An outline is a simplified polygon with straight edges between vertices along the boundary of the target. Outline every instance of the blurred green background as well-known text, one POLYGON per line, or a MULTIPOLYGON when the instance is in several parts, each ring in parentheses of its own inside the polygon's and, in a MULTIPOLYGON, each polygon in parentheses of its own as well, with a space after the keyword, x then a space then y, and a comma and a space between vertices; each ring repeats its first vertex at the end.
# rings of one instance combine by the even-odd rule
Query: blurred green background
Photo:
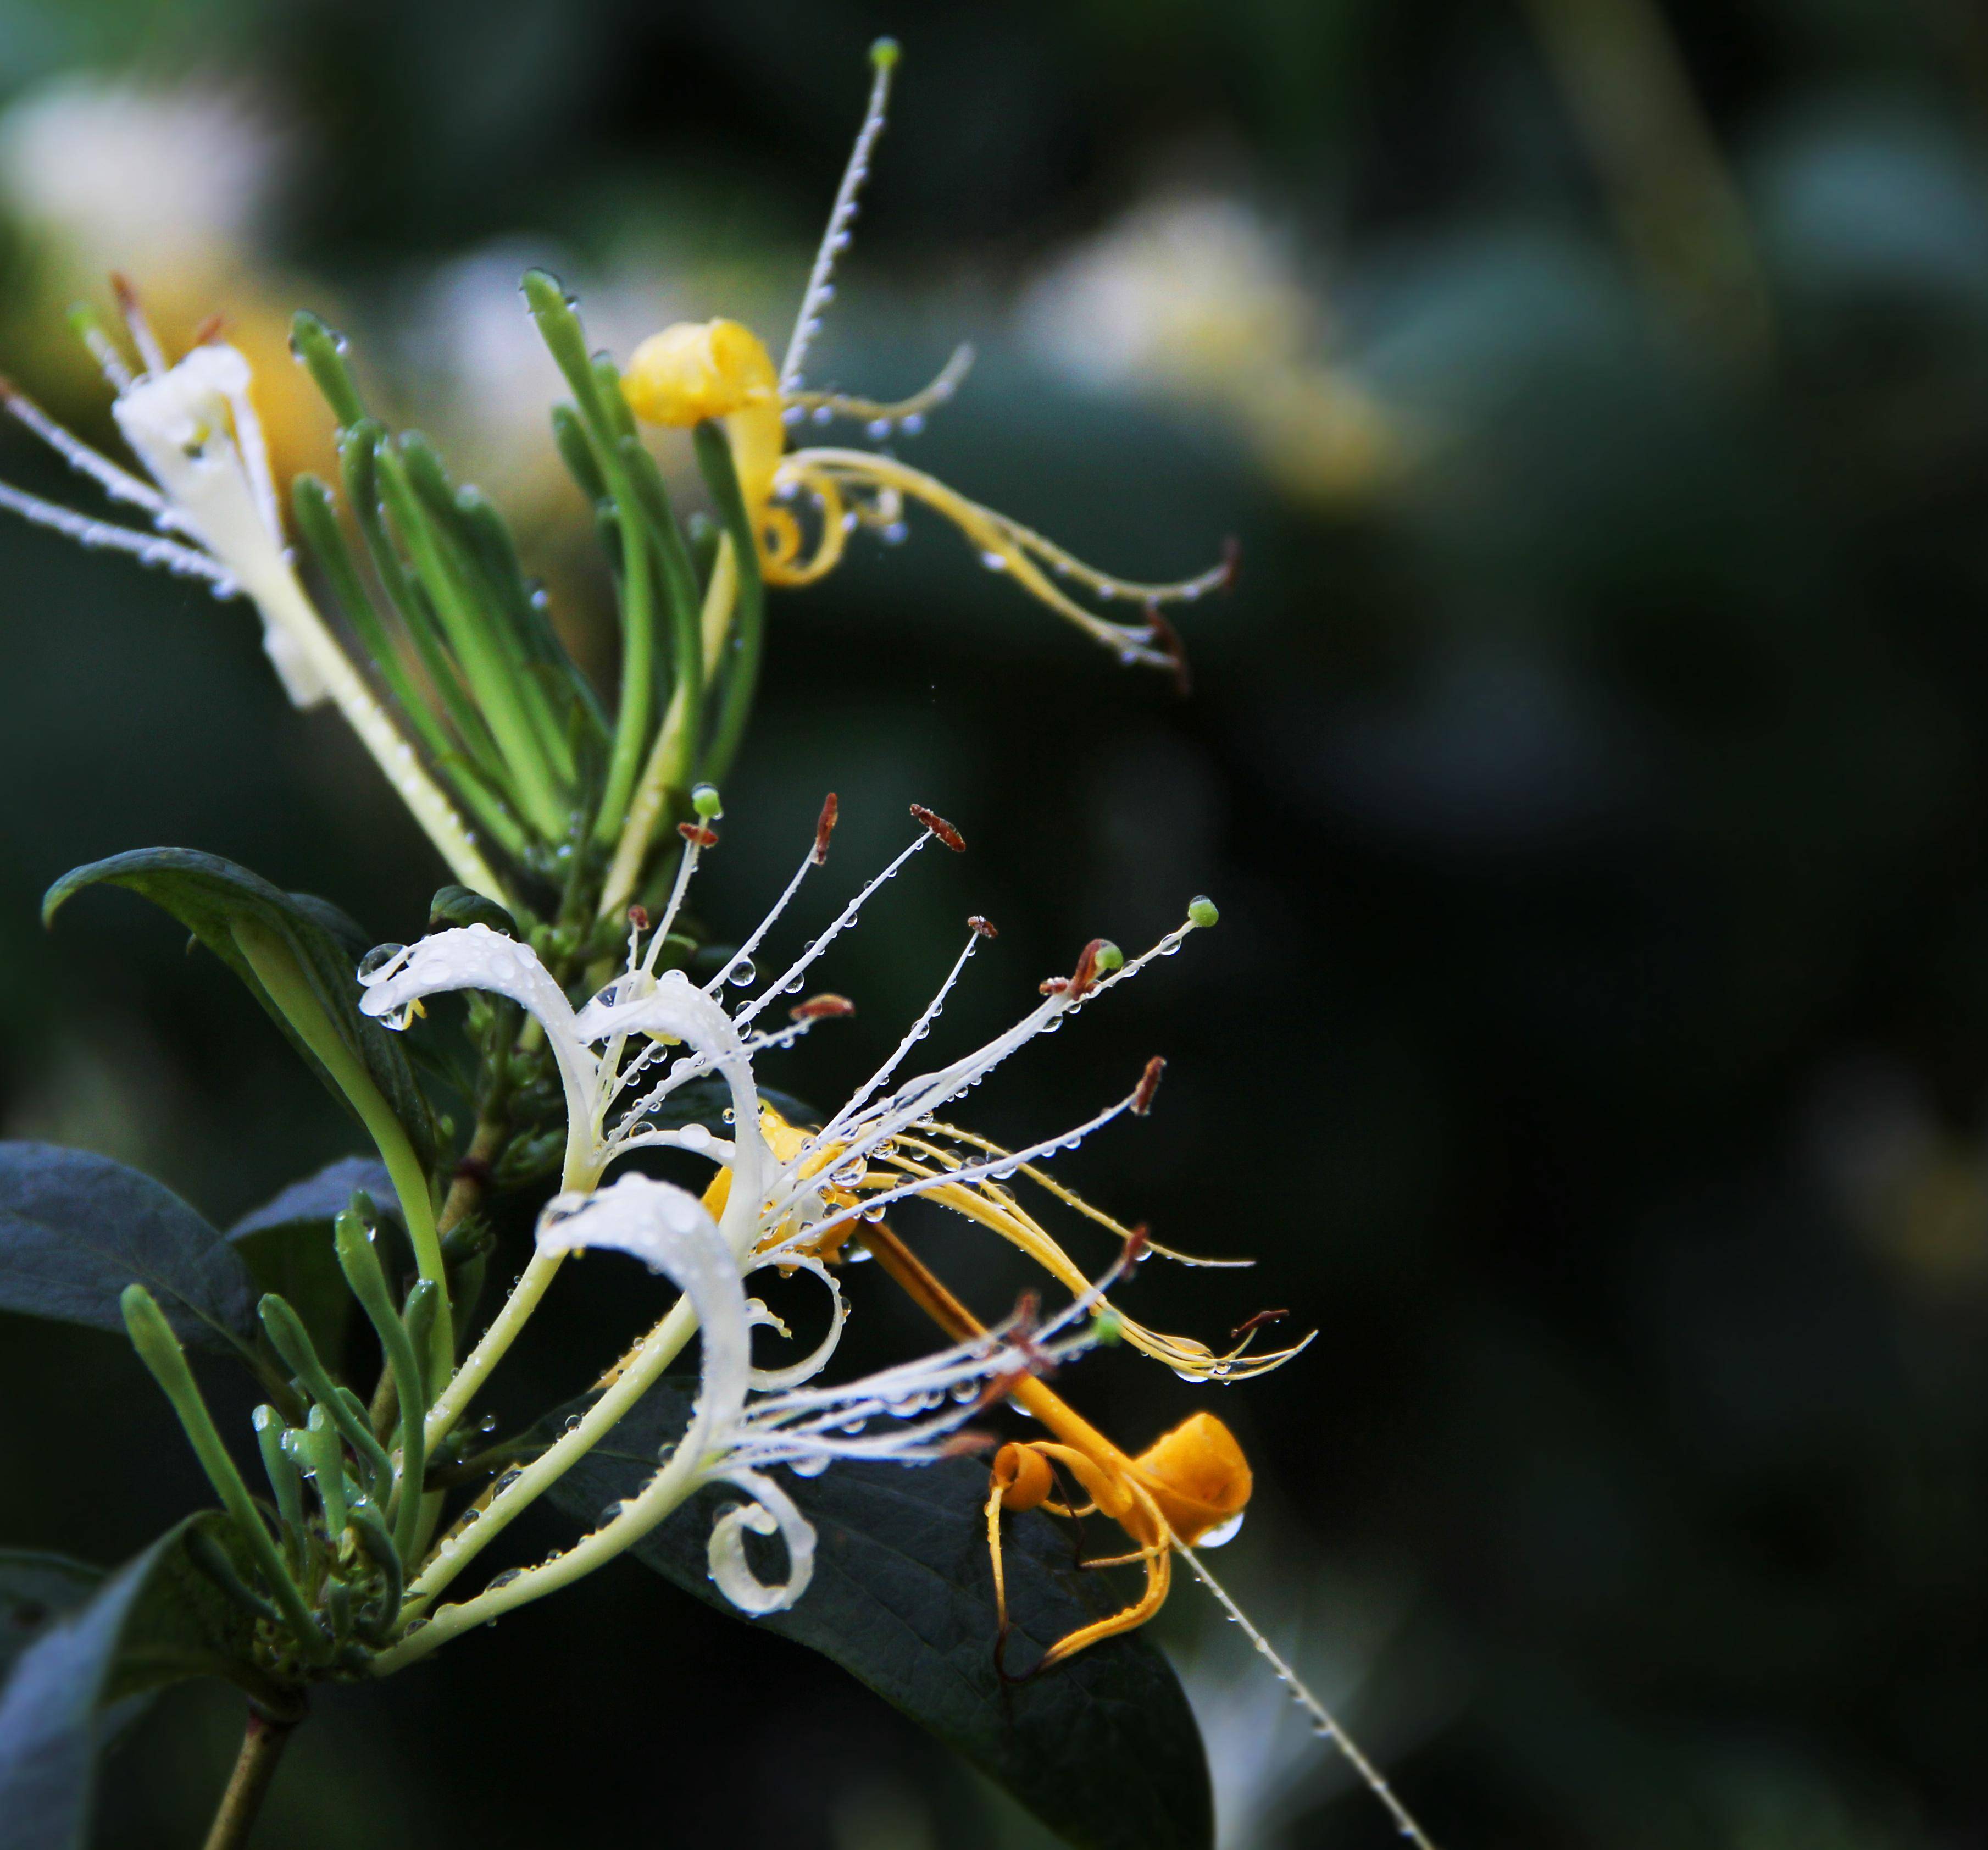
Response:
MULTIPOLYGON (((577 639, 601 635, 582 507, 556 475, 543 414, 555 393, 514 284, 543 261, 580 292, 592 327, 624 357, 665 322, 727 312, 782 337, 860 110, 869 38, 905 46, 898 103, 827 330, 816 381, 888 397, 970 338, 980 364, 908 457, 1109 567, 1138 577, 1199 570, 1238 536, 1233 594, 1182 623, 1196 674, 1182 700, 1161 677, 1124 669, 976 566, 948 529, 776 599, 764 694, 702 901, 720 932, 749 926, 838 790, 845 819, 831 878, 874 866, 928 803, 965 832, 963 861, 921 857, 833 961, 862 1013, 775 1082, 838 1098, 943 973, 968 911, 1003 929, 948 1011, 960 1043, 1009 1019, 1095 932, 1142 945, 1206 890, 1223 924, 977 1094, 974 1122, 996 1136, 1040 1135, 1114 1097, 1155 1051, 1172 1061, 1154 1121, 1069 1160, 1080 1186, 1188 1248, 1255 1254, 1256 1275, 1147 1267, 1130 1303, 1148 1321, 1214 1338, 1266 1304, 1320 1340, 1283 1373, 1215 1392, 1259 1473, 1242 1536, 1222 1558, 1450 1847, 1902 1850, 1988 1843, 1988 23, 1969 0, 77 0, 0 3, 0 337, 5 366, 90 432, 109 430, 89 380, 61 350, 59 312, 129 268, 176 326, 216 309, 261 362, 269 418, 291 467, 313 459, 323 418, 288 374, 282 317, 299 303, 353 334, 369 384, 501 495, 577 639)), ((388 939, 411 937, 441 872, 335 719, 283 705, 245 610, 14 526, 0 528, 0 1128, 100 1149, 154 1170, 218 1220, 355 1147, 353 1133, 214 962, 116 895, 78 903, 45 935, 36 903, 75 863, 156 844, 208 848, 325 894, 388 939)), ((827 1665, 700 1608, 631 1564, 507 1621, 387 1686, 327 1696, 297 1741, 263 1832, 272 1844, 367 1846, 702 1842, 835 1850, 1006 1850, 1039 1840, 915 1730, 827 1665)), ((116 1561, 202 1497, 194 1467, 134 1360, 110 1340, 0 1319, 0 1538, 116 1561)), ((1384 1817, 1182 1586, 1163 1625, 1189 1679, 1217 1763, 1227 1842, 1353 1848, 1387 1841, 1384 1817)), ((163 1704, 109 1764, 103 1839, 112 1845, 197 1843, 238 1725, 218 1693, 163 1704)), ((623 1272, 564 1280, 498 1401, 525 1414, 576 1390, 634 1327, 623 1272)), ((1123 1356, 1087 1365, 1073 1391, 1129 1444, 1209 1402, 1123 1356)), ((851 1353, 888 1355, 915 1326, 874 1293, 860 1303, 851 1353)), ((949 1269, 989 1302, 1019 1282, 982 1245, 958 1242, 949 1269)), ((24 441, 0 444, 8 479, 70 494, 24 441)))

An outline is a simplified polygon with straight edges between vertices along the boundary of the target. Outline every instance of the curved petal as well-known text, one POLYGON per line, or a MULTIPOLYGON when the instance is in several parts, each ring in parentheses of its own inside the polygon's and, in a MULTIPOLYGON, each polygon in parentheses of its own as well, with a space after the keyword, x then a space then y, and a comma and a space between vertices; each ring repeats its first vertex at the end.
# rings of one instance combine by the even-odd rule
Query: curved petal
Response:
POLYGON ((572 1158, 583 1138, 590 1145, 598 1077, 597 1063, 576 1029, 576 1016, 563 990, 529 945, 479 924, 437 932, 419 941, 378 969, 358 979, 367 991, 359 1003, 363 1012, 374 1017, 391 1016, 414 1001, 437 993, 472 989, 505 996, 526 1010, 543 1027, 561 1075, 568 1113, 569 1180, 573 1179, 572 1158))
POLYGON ((671 1279, 688 1297, 702 1329, 698 1397, 679 1451, 698 1461, 731 1442, 743 1410, 751 1373, 748 1311, 743 1284, 717 1224, 695 1196, 673 1184, 631 1175, 589 1196, 556 1197, 542 1218, 536 1242, 541 1253, 603 1247, 627 1253, 671 1279))
MULTIPOLYGON (((847 1316, 847 1308, 837 1280, 820 1260, 804 1254, 783 1261, 783 1268, 804 1270, 820 1279, 829 1290, 832 1301, 832 1320, 829 1331, 817 1347, 801 1361, 782 1368, 752 1370, 750 1379, 752 1389, 759 1392, 780 1392, 798 1385, 818 1374, 835 1352, 847 1316)), ((788 1332, 761 1307, 762 1314, 753 1320, 779 1327, 783 1336, 788 1332)))
POLYGON ((737 1026, 721 1005, 691 984, 680 969, 664 971, 645 993, 624 999, 620 981, 586 1005, 574 1020, 575 1033, 589 1043, 634 1034, 679 1040, 708 1059, 725 1079, 732 1097, 735 1146, 729 1165, 733 1179, 721 1225, 735 1259, 742 1262, 758 1242, 760 1212, 769 1175, 768 1155, 760 1128, 760 1107, 750 1060, 737 1026))
POLYGON ((707 1548, 710 1578, 735 1607, 757 1617, 789 1608, 804 1594, 813 1574, 816 1532, 786 1493, 774 1481, 757 1472, 740 1470, 726 1474, 725 1480, 756 1500, 750 1504, 728 1506, 715 1521, 707 1548), (759 1579, 746 1560, 743 1537, 746 1530, 761 1535, 779 1534, 789 1554, 785 1580, 771 1585, 759 1579))

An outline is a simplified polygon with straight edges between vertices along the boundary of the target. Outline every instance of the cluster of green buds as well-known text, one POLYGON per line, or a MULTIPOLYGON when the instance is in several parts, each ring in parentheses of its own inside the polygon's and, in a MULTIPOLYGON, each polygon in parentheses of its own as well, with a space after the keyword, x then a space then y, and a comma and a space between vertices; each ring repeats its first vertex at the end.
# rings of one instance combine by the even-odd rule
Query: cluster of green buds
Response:
POLYGON ((144 1284, 127 1287, 121 1306, 133 1344, 174 1409, 253 1571, 245 1575, 228 1550, 203 1530, 188 1541, 193 1564, 255 1623, 257 1649, 269 1671, 283 1681, 366 1674, 373 1652, 391 1640, 399 1618, 408 1567, 427 1544, 441 1499, 428 1490, 424 1429, 438 1367, 432 1341, 441 1292, 432 1280, 415 1279, 397 1306, 377 1245, 380 1218, 368 1196, 357 1191, 335 1220, 335 1248, 340 1273, 377 1334, 384 1361, 372 1407, 334 1378, 299 1311, 279 1293, 265 1293, 256 1309, 266 1350, 259 1358, 273 1399, 255 1409, 253 1423, 269 1497, 255 1498, 219 1436, 173 1326, 144 1284))
POLYGON ((418 432, 391 433, 368 411, 347 364, 344 342, 313 316, 297 316, 292 343, 337 418, 343 499, 363 544, 363 566, 348 543, 333 489, 313 475, 299 475, 292 492, 296 523, 390 694, 463 810, 513 867, 557 895, 543 922, 530 915, 516 881, 472 881, 535 936, 542 922, 553 932, 541 950, 585 955, 599 918, 612 936, 673 821, 690 818, 692 783, 722 777, 736 753, 749 712, 760 658, 763 601, 756 551, 729 446, 708 423, 695 431, 695 450, 718 518, 679 521, 660 468, 639 435, 614 360, 590 350, 576 305, 549 273, 532 271, 522 285, 530 313, 573 394, 551 413, 560 453, 594 514, 613 568, 620 646, 618 702, 611 715, 549 621, 543 590, 526 578, 505 519, 480 490, 455 481, 435 446, 418 432))

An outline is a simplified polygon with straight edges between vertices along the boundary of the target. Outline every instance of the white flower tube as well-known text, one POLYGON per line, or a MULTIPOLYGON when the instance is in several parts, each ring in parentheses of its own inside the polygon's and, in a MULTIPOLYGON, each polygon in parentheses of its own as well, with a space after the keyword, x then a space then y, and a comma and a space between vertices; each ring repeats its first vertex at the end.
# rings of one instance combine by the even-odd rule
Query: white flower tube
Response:
POLYGON ((245 356, 226 343, 208 341, 168 367, 135 302, 126 309, 145 369, 134 375, 107 349, 102 357, 120 431, 151 479, 148 482, 75 438, 15 388, 0 382, 0 405, 113 501, 141 509, 152 521, 152 533, 94 518, 0 483, 0 506, 94 549, 120 551, 178 575, 202 579, 218 597, 248 595, 261 614, 264 647, 290 700, 300 709, 333 702, 459 881, 502 901, 505 891, 458 813, 340 646, 298 580, 286 543, 272 465, 250 394, 251 371, 245 356))

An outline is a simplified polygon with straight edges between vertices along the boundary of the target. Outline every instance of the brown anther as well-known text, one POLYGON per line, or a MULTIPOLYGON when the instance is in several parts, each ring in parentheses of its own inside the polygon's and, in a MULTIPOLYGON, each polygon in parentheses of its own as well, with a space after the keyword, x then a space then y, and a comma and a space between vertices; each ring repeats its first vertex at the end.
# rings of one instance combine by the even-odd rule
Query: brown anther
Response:
POLYGON ((839 802, 836 793, 831 791, 826 796, 818 819, 811 859, 813 864, 818 866, 824 864, 827 857, 830 839, 837 824, 839 813, 839 802))
POLYGON ((1287 1308, 1261 1310, 1230 1331, 1230 1341, 1236 1341, 1260 1327, 1281 1320, 1290 1314, 1287 1308))
POLYGON ((1232 591, 1239 577, 1241 544, 1239 536, 1231 535, 1226 538, 1223 546, 1222 573, 1219 588, 1232 591))
POLYGON ((997 928, 985 917, 977 915, 970 916, 967 922, 971 929, 982 939, 991 940, 999 936, 997 928))
POLYGON ((218 340, 225 326, 225 316, 220 313, 215 312, 209 316, 198 325, 190 337, 188 343, 189 348, 196 348, 218 340))
POLYGON ((109 275, 109 283, 120 312, 127 316, 138 311, 139 306, 135 287, 127 274, 120 270, 113 269, 109 275))
POLYGON ((1076 1001, 1088 993, 1096 983, 1097 959, 1108 942, 1100 938, 1094 939, 1086 945, 1080 955, 1077 967, 1067 986, 1070 999, 1076 1001))
POLYGON ((716 832, 702 824, 686 821, 678 823, 678 832, 688 842, 701 848, 706 848, 715 846, 720 840, 716 832))
POLYGON ((627 915, 628 922, 638 932, 647 930, 650 924, 650 918, 646 908, 639 903, 633 903, 627 907, 627 915))
POLYGON ((1164 1057, 1155 1056, 1148 1062, 1132 1097, 1130 1108, 1134 1114, 1144 1117, 1149 1112, 1166 1064, 1164 1057))
POLYGON ((928 808, 915 803, 910 806, 910 813, 945 847, 956 853, 965 853, 966 845, 959 831, 948 822, 928 808))
POLYGON ((1148 606, 1147 621, 1159 646, 1169 661, 1178 696, 1185 698, 1192 693, 1192 681, 1184 641, 1156 602, 1148 606))
POLYGON ((789 1010, 790 1019, 796 1022, 845 1017, 855 1013, 855 1006, 847 997, 831 993, 823 993, 806 999, 789 1010))
POLYGON ((1059 976, 1046 979, 1039 986, 1039 993, 1046 996, 1063 993, 1070 987, 1070 979, 1059 976))
POLYGON ((1142 1222, 1134 1226, 1128 1232, 1123 1243, 1119 1263, 1121 1267, 1128 1267, 1139 1262, 1143 1257, 1150 1243, 1150 1236, 1148 1224, 1142 1222))

